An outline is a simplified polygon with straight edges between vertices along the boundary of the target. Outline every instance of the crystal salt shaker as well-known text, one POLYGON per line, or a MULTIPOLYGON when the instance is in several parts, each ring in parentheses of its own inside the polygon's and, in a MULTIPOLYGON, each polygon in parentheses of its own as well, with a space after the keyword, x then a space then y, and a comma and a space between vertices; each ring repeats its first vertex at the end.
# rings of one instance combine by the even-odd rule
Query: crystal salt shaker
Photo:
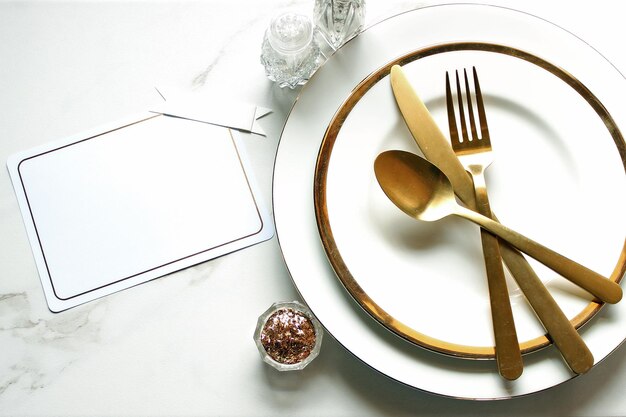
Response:
POLYGON ((336 50, 347 41, 359 33, 362 29, 365 15, 365 0, 316 0, 314 8, 314 20, 315 24, 328 43, 336 50))
POLYGON ((281 87, 294 88, 305 83, 320 65, 322 61, 319 47, 313 38, 314 28, 311 19, 303 15, 292 13, 285 13, 274 18, 266 31, 262 45, 261 62, 264 66, 266 74, 270 80, 275 81, 281 87))

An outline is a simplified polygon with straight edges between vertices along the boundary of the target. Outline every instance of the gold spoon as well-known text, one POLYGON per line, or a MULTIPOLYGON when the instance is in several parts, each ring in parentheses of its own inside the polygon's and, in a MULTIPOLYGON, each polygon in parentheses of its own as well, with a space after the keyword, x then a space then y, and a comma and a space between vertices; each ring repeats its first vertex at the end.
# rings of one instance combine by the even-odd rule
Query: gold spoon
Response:
POLYGON ((381 153, 375 160, 374 167, 377 179, 384 192, 396 206, 413 218, 425 221, 436 221, 450 215, 455 215, 469 220, 498 236, 566 278, 578 285, 584 285, 592 293, 608 303, 618 303, 622 297, 622 288, 616 283, 495 221, 459 205, 456 201, 451 183, 442 171, 430 162, 410 152, 393 150, 381 153))

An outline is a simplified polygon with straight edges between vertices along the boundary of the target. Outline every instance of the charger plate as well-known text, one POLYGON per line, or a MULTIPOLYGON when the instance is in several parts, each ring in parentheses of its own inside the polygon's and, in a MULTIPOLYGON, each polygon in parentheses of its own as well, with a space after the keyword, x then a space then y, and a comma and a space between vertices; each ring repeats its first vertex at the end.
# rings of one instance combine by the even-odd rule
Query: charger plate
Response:
MULTIPOLYGON (((550 342, 511 281, 511 296, 522 347, 526 353, 524 374, 514 383, 504 383, 497 373, 494 362, 461 360, 447 355, 487 359, 494 356, 487 293, 477 228, 461 220, 449 219, 433 224, 416 223, 396 209, 383 195, 374 178, 372 164, 376 155, 386 149, 418 151, 395 105, 387 74, 392 63, 402 63, 408 76, 440 125, 445 126, 444 71, 476 65, 480 73, 497 162, 487 171, 492 205, 502 222, 617 281, 624 274, 624 173, 625 147, 620 132, 626 121, 620 98, 626 94, 626 82, 610 63, 578 38, 544 20, 504 8, 475 5, 444 5, 410 11, 371 27, 336 53, 304 88, 287 121, 278 150, 274 178, 274 209, 277 233, 286 264, 301 295, 328 331, 353 354, 381 373, 413 387, 448 396, 479 399, 508 398, 547 389, 574 377, 553 347, 539 350, 550 342), (563 71, 561 77, 532 60, 523 59, 524 53, 563 71), (316 225, 314 183, 316 192, 321 238, 316 225), (591 94, 582 94, 568 80, 573 80, 591 94), (316 170, 318 153, 323 168, 316 170)), ((567 315, 578 326, 588 322, 580 331, 598 363, 622 343, 626 335, 625 302, 601 309, 589 295, 540 265, 532 263, 567 315)))

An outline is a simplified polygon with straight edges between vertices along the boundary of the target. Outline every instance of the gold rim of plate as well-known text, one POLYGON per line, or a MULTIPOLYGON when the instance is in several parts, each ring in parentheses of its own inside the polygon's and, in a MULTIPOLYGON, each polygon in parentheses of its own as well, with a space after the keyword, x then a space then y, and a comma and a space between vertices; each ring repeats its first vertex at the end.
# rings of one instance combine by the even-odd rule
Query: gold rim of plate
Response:
MULTIPOLYGON (((456 357, 472 359, 495 359, 495 350, 494 346, 472 346, 453 343, 431 337, 412 328, 397 320, 378 305, 361 287, 346 265, 335 242, 329 220, 326 196, 327 173, 330 159, 336 139, 346 119, 354 107, 372 87, 388 75, 393 65, 404 65, 426 57, 442 53, 458 51, 483 51, 507 55, 524 60, 550 72, 574 89, 592 108, 601 119, 614 141, 626 171, 626 144, 622 135, 614 120, 599 99, 584 85, 570 73, 528 52, 508 46, 498 44, 479 42, 457 42, 437 45, 411 52, 388 63, 371 74, 358 84, 333 117, 324 135, 317 159, 314 178, 314 201, 317 226, 325 252, 338 278, 355 301, 371 316, 382 325, 407 341, 436 352, 456 357)), ((599 301, 591 301, 581 312, 571 319, 571 323, 578 329, 590 320, 602 307, 603 303, 599 301)), ((523 354, 538 350, 553 343, 546 335, 519 343, 523 354)), ((626 270, 626 238, 619 259, 609 279, 619 283, 626 270)))

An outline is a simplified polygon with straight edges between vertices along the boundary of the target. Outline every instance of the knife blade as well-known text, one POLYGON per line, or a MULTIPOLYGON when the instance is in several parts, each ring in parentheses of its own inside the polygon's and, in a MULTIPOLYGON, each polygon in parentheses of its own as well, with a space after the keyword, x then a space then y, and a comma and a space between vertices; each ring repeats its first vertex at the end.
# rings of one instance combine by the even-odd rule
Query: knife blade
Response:
MULTIPOLYGON (((441 131, 423 102, 414 90, 401 67, 395 64, 391 69, 391 86, 400 111, 414 139, 426 158, 439 167, 449 178, 457 195, 468 208, 475 209, 476 205, 474 189, 471 179, 455 154, 447 138, 441 131)), ((564 314, 525 258, 521 253, 500 240, 502 258, 534 311, 572 371, 579 374, 586 372, 594 365, 594 357, 574 327, 564 314)), ((609 289, 610 297, 605 297, 607 291, 600 291, 601 298, 596 290, 598 284, 576 283, 599 298, 617 302, 621 298, 621 287, 618 286, 620 294, 615 294, 615 289, 609 289)), ((603 282, 598 285, 605 290, 607 286, 603 282)))
POLYGON ((400 66, 394 65, 391 69, 391 85, 398 106, 408 127, 416 142, 426 158, 441 169, 451 181, 454 190, 458 197, 469 207, 475 208, 475 196, 472 180, 455 154, 448 140, 441 131, 423 102, 414 90, 400 66))

